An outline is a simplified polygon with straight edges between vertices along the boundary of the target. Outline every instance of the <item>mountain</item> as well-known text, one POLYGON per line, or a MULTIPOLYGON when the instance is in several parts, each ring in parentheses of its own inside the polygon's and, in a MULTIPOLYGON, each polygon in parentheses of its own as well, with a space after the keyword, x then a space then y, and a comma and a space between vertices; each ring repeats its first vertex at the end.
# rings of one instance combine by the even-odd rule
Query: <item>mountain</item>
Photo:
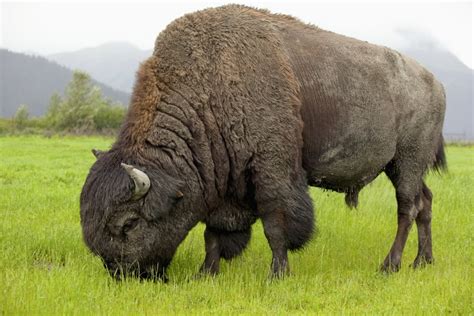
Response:
POLYGON ((50 59, 60 64, 72 69, 80 69, 85 71, 93 77, 101 82, 103 82, 116 89, 130 93, 132 89, 135 77, 135 73, 140 63, 152 54, 152 50, 142 50, 126 42, 111 42, 95 47, 87 48, 71 52, 60 53, 47 56, 50 59))
MULTIPOLYGON (((0 49, 0 117, 11 117, 16 111, 20 104, 27 104, 31 115, 36 116, 43 115, 47 109, 51 95, 55 92, 62 93, 69 82, 72 78, 72 70, 39 56, 35 56, 12 52, 4 49, 0 49)), ((108 86, 94 80, 94 83, 100 87, 104 96, 128 106, 130 96, 127 93, 113 89, 108 86)))
POLYGON ((419 62, 432 72, 439 81, 444 85, 447 99, 447 105, 444 128, 444 135, 446 139, 457 140, 474 139, 474 106, 473 102, 474 80, 474 71, 461 62, 457 57, 427 35, 405 30, 397 30, 407 42, 398 50, 413 58, 419 62))

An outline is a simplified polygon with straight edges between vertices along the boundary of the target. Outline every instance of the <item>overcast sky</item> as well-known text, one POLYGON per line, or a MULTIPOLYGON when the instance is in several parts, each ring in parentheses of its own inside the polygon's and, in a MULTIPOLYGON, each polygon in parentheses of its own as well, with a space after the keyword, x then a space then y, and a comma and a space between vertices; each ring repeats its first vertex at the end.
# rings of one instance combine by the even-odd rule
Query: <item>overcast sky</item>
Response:
MULTIPOLYGON (((181 1, 154 3, 111 2, 105 3, 84 2, 80 3, 48 2, 22 3, 6 2, 0 0, 0 17, 1 21, 0 38, 0 46, 15 51, 45 54, 75 50, 86 47, 90 47, 113 41, 122 41, 129 42, 143 49, 151 49, 156 36, 172 20, 186 13, 212 6, 216 6, 231 2, 227 1, 181 1)), ((456 55, 467 65, 472 68, 472 17, 473 11, 472 2, 428 3, 403 2, 399 3, 364 3, 272 1, 231 1, 269 9, 274 12, 290 14, 325 29, 375 43, 399 48, 404 42, 397 29, 411 30, 427 34, 456 55)))

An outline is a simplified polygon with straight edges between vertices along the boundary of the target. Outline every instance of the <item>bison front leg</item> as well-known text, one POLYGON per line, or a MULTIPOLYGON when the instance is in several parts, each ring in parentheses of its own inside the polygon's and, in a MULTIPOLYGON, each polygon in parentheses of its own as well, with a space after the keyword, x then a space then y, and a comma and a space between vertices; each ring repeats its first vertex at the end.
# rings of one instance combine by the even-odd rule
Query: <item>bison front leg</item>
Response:
POLYGON ((260 181, 257 177, 255 183, 257 208, 263 224, 264 232, 272 252, 271 272, 273 277, 280 277, 290 272, 287 254, 288 250, 296 250, 302 248, 312 235, 314 227, 314 215, 312 203, 307 191, 307 186, 298 176, 292 183, 283 181, 280 179, 275 179, 260 181))
POLYGON ((262 217, 264 232, 270 246, 272 253, 271 271, 272 277, 281 277, 290 272, 289 267, 287 250, 288 252, 288 244, 285 230, 283 210, 277 209, 262 217))
POLYGON ((219 272, 220 260, 220 249, 218 233, 213 231, 207 227, 204 233, 205 243, 205 249, 206 253, 204 261, 200 269, 200 274, 204 274, 215 275, 219 272))
POLYGON ((262 212, 261 218, 263 223, 264 232, 272 251, 272 255, 271 272, 273 277, 280 277, 290 272, 287 253, 288 250, 296 250, 302 248, 311 237, 314 229, 314 215, 312 203, 305 189, 301 189, 291 188, 291 194, 284 198, 283 195, 276 197, 273 203, 264 204, 261 208, 262 212))
POLYGON ((220 258, 224 258, 226 260, 230 260, 241 254, 248 244, 251 234, 251 229, 249 228, 245 230, 237 231, 231 231, 231 232, 218 229, 207 226, 204 234, 205 240, 206 255, 200 270, 200 274, 217 275, 220 269, 220 258))
MULTIPOLYGON (((271 272, 273 277, 280 277, 290 272, 287 250, 295 250, 303 247, 312 235, 314 227, 314 215, 312 203, 307 191, 307 184, 306 173, 302 167, 301 139, 299 118, 291 116, 280 116, 278 123, 285 122, 284 127, 276 125, 271 131, 260 145, 249 164, 250 178, 249 188, 254 190, 254 196, 257 212, 262 221, 265 234, 272 252, 271 272)), ((269 116, 274 118, 279 115, 271 112, 269 116)))

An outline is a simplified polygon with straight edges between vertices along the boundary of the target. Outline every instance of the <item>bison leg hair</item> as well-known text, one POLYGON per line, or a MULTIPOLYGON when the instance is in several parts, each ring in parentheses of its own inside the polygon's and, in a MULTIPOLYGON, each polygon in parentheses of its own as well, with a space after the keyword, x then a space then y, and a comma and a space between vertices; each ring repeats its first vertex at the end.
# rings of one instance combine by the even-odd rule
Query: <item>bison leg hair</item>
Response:
POLYGON ((219 242, 221 251, 220 256, 226 260, 230 260, 241 254, 248 244, 251 236, 251 228, 243 231, 234 231, 230 232, 222 231, 219 236, 219 242))
POLYGON ((314 229, 314 215, 311 201, 305 189, 302 188, 299 190, 294 189, 288 197, 284 198, 285 195, 281 195, 275 200, 265 203, 259 203, 257 202, 263 224, 265 235, 272 251, 272 256, 271 271, 273 277, 280 277, 289 273, 289 268, 287 250, 294 250, 302 248, 311 237, 314 229))
POLYGON ((416 221, 418 233, 418 253, 413 265, 414 268, 433 263, 434 261, 432 254, 431 222, 432 212, 432 193, 424 182, 421 196, 422 200, 421 208, 419 210, 418 216, 416 217, 416 221))
POLYGON ((204 261, 200 269, 200 273, 203 274, 215 275, 219 273, 220 267, 220 257, 229 260, 241 254, 248 244, 251 234, 251 229, 230 232, 217 229, 207 226, 204 234, 206 254, 204 261))
POLYGON ((351 209, 353 209, 357 208, 358 204, 358 200, 359 190, 350 190, 350 191, 346 193, 345 198, 346 205, 351 209))

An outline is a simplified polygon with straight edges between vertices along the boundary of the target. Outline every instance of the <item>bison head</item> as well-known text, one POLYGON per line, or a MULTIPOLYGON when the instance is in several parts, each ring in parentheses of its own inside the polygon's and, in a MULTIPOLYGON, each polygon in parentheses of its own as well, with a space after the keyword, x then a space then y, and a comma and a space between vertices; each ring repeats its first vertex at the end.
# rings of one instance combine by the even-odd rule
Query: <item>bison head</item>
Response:
POLYGON ((84 241, 94 254, 100 256, 109 272, 117 278, 128 275, 134 275, 143 278, 166 279, 165 271, 171 260, 177 247, 190 229, 176 213, 183 196, 181 189, 182 183, 158 168, 145 162, 132 159, 124 159, 124 155, 117 150, 96 154, 97 160, 90 170, 82 190, 80 202, 81 212, 81 219, 84 241))

